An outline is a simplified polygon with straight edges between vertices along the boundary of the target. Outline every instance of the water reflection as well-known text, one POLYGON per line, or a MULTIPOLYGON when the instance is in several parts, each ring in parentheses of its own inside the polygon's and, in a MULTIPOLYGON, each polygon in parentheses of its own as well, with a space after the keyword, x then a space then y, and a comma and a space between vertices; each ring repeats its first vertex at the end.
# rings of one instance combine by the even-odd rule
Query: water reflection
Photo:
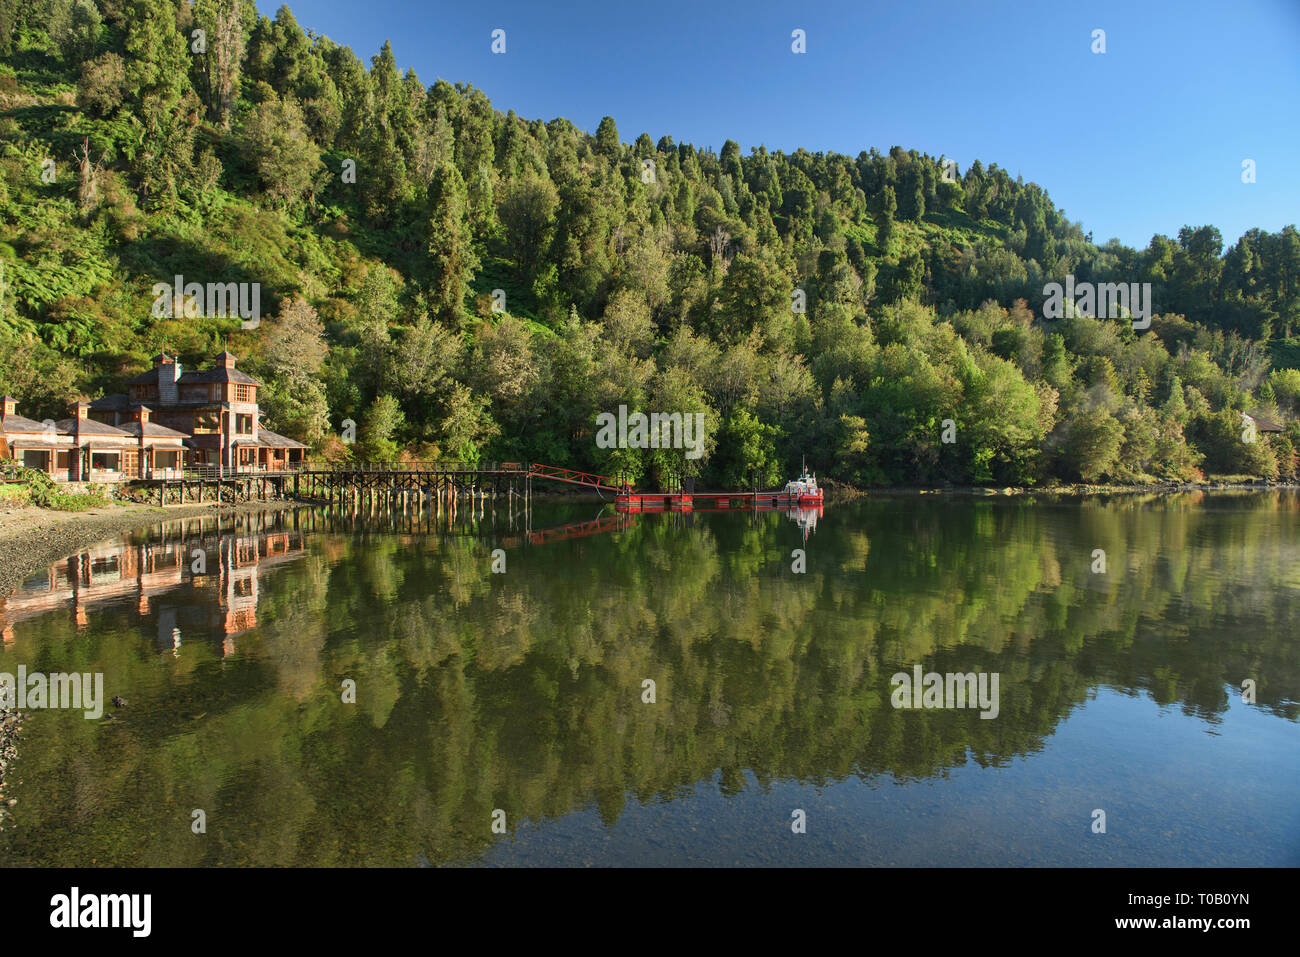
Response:
POLYGON ((157 649, 175 651, 182 645, 182 619, 188 633, 216 639, 222 655, 234 653, 234 638, 256 626, 260 577, 278 565, 301 557, 305 546, 303 532, 275 527, 275 516, 244 516, 233 523, 230 534, 221 534, 216 518, 165 523, 153 540, 101 544, 54 563, 45 573, 27 578, 10 596, 0 599, 0 638, 6 647, 14 643, 18 623, 47 615, 65 615, 79 632, 87 627, 91 611, 109 605, 133 604, 141 618, 152 616, 156 621, 157 649))
MULTIPOLYGON (((592 814, 598 837, 579 827, 571 840, 586 851, 623 846, 629 822, 694 820, 709 805, 718 825, 782 863, 781 824, 735 814, 757 792, 806 803, 845 783, 864 790, 818 824, 871 821, 873 847, 910 846, 939 857, 952 842, 945 818, 994 833, 1013 797, 1041 792, 1043 802, 1013 816, 1028 847, 1002 859, 993 845, 968 862, 1080 863, 1091 808, 1120 798, 1147 808, 1139 837, 1106 844, 1116 863, 1186 862, 1213 851, 1213 863, 1263 864, 1300 847, 1294 792, 1300 671, 1292 634, 1300 613, 1300 541, 1295 493, 1123 498, 1106 501, 873 499, 812 514, 748 512, 614 516, 579 507, 443 522, 427 515, 358 515, 306 510, 224 528, 171 526, 121 547, 86 551, 5 600, 3 664, 105 671, 109 691, 133 702, 118 728, 50 712, 28 723, 17 828, 0 834, 0 860, 16 863, 259 864, 441 864, 474 861, 499 847, 491 812, 504 808, 513 841, 592 814), (919 664, 931 672, 999 672, 1002 701, 996 721, 971 710, 901 711, 890 708, 890 675, 919 664), (189 833, 191 808, 222 809, 206 841, 189 833), (1174 823, 1207 835, 1155 859, 1174 823), (906 789, 896 802, 873 789, 892 781, 906 789), (1059 800, 1078 778, 1080 812, 1059 800), (205 575, 191 571, 196 547, 210 556, 205 575), (792 571, 791 549, 806 549, 806 572, 792 571), (1107 551, 1107 574, 1091 571, 1096 548, 1107 551), (1258 702, 1243 707, 1240 687, 1253 680, 1258 702), (507 549, 505 572, 493 573, 494 549, 507 549), (344 681, 356 682, 356 704, 342 703, 344 681), (642 700, 644 680, 656 681, 655 704, 642 700), (986 810, 964 787, 991 793, 986 810)), ((850 841, 821 863, 863 863, 850 841)), ((662 860, 685 864, 697 859, 689 841, 662 860)))

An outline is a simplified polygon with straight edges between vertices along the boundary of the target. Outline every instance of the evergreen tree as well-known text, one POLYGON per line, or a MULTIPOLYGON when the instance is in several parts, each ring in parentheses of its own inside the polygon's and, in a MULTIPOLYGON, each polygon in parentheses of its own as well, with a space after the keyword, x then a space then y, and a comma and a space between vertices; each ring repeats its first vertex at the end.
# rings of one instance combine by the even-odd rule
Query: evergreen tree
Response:
POLYGON ((455 164, 446 164, 434 174, 429 196, 430 215, 427 248, 429 264, 431 302, 440 319, 454 325, 458 323, 467 286, 479 264, 466 214, 468 200, 465 185, 455 164))

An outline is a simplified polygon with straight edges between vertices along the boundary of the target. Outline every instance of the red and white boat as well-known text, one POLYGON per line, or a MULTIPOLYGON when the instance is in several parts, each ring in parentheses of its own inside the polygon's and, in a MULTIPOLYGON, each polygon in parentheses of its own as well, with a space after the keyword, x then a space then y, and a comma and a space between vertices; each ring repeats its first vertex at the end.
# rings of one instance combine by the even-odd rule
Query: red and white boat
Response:
POLYGON ((816 477, 804 465, 802 474, 797 479, 788 481, 781 494, 790 504, 811 505, 822 505, 823 497, 822 489, 817 485, 816 477))

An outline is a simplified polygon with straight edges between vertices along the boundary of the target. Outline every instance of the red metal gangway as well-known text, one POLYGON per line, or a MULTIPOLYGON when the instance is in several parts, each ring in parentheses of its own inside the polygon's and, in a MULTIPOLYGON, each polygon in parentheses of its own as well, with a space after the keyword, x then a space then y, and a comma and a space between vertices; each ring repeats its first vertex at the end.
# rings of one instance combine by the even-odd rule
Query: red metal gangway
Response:
POLYGON ((571 469, 535 463, 530 463, 528 471, 529 476, 568 483, 618 494, 629 494, 632 490, 631 483, 621 482, 609 477, 571 469))

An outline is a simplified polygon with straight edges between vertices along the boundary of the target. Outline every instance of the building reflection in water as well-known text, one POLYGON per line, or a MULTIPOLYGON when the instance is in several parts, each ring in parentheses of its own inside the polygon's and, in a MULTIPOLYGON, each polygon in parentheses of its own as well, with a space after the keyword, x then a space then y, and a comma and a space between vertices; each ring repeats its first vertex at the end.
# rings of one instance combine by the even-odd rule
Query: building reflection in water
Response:
POLYGON ((165 522, 148 540, 99 544, 53 564, 47 571, 27 579, 8 597, 0 599, 0 641, 6 649, 14 643, 16 624, 65 608, 78 630, 86 628, 91 610, 130 603, 141 619, 155 618, 158 651, 179 654, 186 637, 206 636, 219 643, 223 657, 235 653, 235 637, 256 627, 260 577, 278 565, 298 559, 304 554, 304 535, 281 515, 255 515, 222 520, 210 518, 165 522))

